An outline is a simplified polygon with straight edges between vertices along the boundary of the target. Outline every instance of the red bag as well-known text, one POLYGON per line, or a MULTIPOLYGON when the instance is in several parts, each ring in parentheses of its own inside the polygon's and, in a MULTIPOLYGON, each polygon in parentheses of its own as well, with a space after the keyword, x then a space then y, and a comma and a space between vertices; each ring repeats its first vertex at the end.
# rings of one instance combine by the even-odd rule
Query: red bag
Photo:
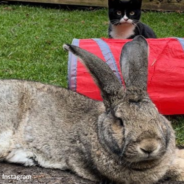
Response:
MULTIPOLYGON (((153 102, 157 107, 160 113, 167 115, 176 114, 184 114, 184 38, 164 38, 162 39, 147 39, 149 46, 148 81, 148 93, 153 102)), ((120 69, 119 59, 120 59, 121 50, 124 44, 130 40, 103 39, 102 39, 74 39, 72 44, 80 47, 96 55, 108 64, 120 81, 122 82, 123 80, 120 69)), ((77 92, 96 100, 102 100, 99 90, 97 86, 94 82, 92 77, 82 63, 78 61, 76 57, 70 53, 69 55, 68 70, 68 81, 70 89, 77 92)))

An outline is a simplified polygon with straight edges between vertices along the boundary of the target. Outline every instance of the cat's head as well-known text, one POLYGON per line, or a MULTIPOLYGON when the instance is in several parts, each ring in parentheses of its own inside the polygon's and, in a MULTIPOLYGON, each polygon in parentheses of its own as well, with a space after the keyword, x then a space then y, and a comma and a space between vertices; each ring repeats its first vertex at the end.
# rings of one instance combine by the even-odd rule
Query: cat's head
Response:
POLYGON ((125 23, 129 23, 131 24, 136 23, 139 21, 141 14, 141 10, 142 0, 108 0, 108 3, 109 17, 111 24, 117 25, 120 24, 125 23))

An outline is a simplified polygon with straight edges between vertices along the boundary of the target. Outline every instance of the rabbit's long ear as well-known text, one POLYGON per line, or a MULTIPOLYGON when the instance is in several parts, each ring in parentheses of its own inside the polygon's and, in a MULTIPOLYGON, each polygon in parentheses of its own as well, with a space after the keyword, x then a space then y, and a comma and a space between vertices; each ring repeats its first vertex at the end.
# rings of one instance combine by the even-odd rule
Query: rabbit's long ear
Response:
POLYGON ((107 109, 113 104, 114 104, 117 99, 122 95, 123 88, 121 83, 120 83, 118 79, 108 65, 104 62, 101 59, 85 50, 82 49, 76 46, 71 45, 67 44, 64 44, 63 47, 66 50, 71 52, 75 55, 80 58, 81 61, 86 67, 89 71, 99 88, 100 89, 103 100, 104 103, 107 109))
POLYGON ((122 50, 120 60, 121 69, 122 73, 126 86, 127 87, 133 86, 145 90, 147 89, 147 79, 148 71, 147 73, 148 67, 148 46, 147 42, 143 36, 136 36, 133 40, 125 44, 122 50))

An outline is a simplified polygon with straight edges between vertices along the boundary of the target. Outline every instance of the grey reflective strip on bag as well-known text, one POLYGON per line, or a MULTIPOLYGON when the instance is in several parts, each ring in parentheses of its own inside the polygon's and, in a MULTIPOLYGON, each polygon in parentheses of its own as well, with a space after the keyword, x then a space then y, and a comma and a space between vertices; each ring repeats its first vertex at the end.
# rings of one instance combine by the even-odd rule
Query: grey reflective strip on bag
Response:
POLYGON ((182 38, 176 38, 180 43, 182 45, 183 51, 184 49, 184 39, 182 38))
POLYGON ((93 39, 98 45, 104 57, 106 62, 113 71, 114 73, 120 81, 121 83, 122 81, 122 79, 118 71, 118 70, 115 59, 112 53, 110 48, 106 42, 101 39, 93 39))
MULTIPOLYGON (((74 91, 76 91, 77 86, 76 86, 77 84, 77 80, 76 82, 77 78, 76 79, 77 71, 77 57, 73 54, 70 52, 69 51, 68 62, 68 88, 74 91)), ((79 46, 79 39, 73 39, 72 44, 72 45, 79 46)))

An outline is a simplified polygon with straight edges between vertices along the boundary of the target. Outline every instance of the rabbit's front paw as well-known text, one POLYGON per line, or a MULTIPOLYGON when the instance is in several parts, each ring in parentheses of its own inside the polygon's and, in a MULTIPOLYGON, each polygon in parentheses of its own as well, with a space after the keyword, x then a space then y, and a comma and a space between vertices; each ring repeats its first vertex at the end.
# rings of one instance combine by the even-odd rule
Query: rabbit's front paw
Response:
POLYGON ((30 152, 26 151, 22 149, 15 149, 17 150, 13 150, 6 158, 7 161, 13 163, 17 163, 22 164, 26 166, 33 166, 35 165, 34 160, 33 161, 34 155, 30 152))
POLYGON ((176 156, 180 158, 183 158, 184 160, 184 149, 176 149, 176 156))
MULTIPOLYGON (((175 172, 174 182, 175 181, 184 181, 184 170, 180 169, 178 169, 177 172, 175 172)), ((182 183, 183 183, 184 182, 182 182, 182 183)))
POLYGON ((167 174, 168 177, 172 179, 170 180, 177 181, 184 181, 184 159, 182 158, 176 158, 173 163, 170 169, 167 174))

